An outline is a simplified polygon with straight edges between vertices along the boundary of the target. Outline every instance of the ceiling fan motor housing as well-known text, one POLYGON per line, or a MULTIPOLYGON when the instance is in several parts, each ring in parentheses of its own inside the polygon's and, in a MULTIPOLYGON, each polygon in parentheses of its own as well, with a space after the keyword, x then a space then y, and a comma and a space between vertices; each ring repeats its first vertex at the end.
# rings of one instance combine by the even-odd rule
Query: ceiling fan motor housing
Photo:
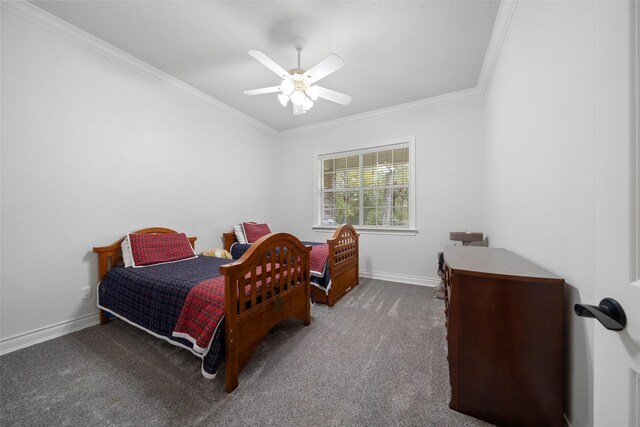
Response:
POLYGON ((294 90, 302 91, 302 92, 306 91, 308 87, 307 80, 304 76, 304 70, 300 69, 293 69, 289 71, 292 77, 292 81, 294 85, 294 90))

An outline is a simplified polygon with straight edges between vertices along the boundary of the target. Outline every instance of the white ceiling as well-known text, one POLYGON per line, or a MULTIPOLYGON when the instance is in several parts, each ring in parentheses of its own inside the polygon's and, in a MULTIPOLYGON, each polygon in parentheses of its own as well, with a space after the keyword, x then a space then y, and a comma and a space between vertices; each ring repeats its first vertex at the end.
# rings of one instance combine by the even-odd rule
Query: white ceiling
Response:
POLYGON ((285 130, 476 87, 499 6, 499 0, 449 1, 396 1, 31 1, 37 6, 277 130, 285 130), (302 53, 302 68, 308 69, 331 53, 341 56, 346 66, 322 80, 320 85, 352 96, 352 102, 346 107, 321 99, 304 116, 293 116, 290 105, 285 108, 278 103, 276 94, 249 96, 243 94, 243 90, 278 85, 280 81, 275 74, 247 54, 250 49, 259 49, 286 69, 295 68, 297 58, 291 40, 296 35, 308 41, 302 53))

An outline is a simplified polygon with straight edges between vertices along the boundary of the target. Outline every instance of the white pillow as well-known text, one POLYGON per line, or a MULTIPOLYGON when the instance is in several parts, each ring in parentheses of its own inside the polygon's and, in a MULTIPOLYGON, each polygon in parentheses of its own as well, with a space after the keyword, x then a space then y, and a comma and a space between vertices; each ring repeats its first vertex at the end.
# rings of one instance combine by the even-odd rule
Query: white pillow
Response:
POLYGON ((124 265, 126 267, 131 267, 133 264, 133 260, 130 245, 129 238, 129 234, 128 232, 125 238, 122 242, 121 244, 121 248, 124 265))
POLYGON ((237 241, 242 244, 246 244, 247 243, 243 228, 241 224, 237 225, 234 225, 234 230, 237 241))

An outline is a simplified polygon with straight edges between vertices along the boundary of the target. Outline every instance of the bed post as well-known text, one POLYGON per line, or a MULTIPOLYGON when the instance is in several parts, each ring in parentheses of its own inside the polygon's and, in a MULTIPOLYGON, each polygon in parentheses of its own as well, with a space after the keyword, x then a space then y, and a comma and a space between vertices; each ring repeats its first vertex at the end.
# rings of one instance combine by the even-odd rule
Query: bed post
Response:
POLYGON ((311 298, 310 273, 311 253, 311 249, 309 246, 307 251, 304 255, 303 265, 307 266, 305 271, 306 277, 307 286, 305 286, 305 294, 306 306, 305 311, 306 311, 303 323, 304 326, 310 326, 310 317, 311 298))
POLYGON ((238 354, 237 331, 238 324, 237 317, 237 293, 238 291, 233 279, 233 275, 225 274, 225 321, 226 325, 225 330, 225 346, 226 358, 225 389, 227 393, 231 393, 238 386, 239 367, 238 354))
POLYGON ((231 246, 237 241, 234 230, 232 230, 232 231, 224 233, 223 234, 223 240, 224 248, 225 250, 230 252, 231 246))
MULTIPOLYGON (((95 250, 101 248, 94 248, 93 250, 98 253, 98 277, 100 282, 108 270, 109 264, 109 258, 110 254, 107 252, 102 251, 102 252, 95 250)), ((99 314, 100 324, 103 325, 109 322, 109 320, 106 315, 105 311, 99 308, 99 314)))

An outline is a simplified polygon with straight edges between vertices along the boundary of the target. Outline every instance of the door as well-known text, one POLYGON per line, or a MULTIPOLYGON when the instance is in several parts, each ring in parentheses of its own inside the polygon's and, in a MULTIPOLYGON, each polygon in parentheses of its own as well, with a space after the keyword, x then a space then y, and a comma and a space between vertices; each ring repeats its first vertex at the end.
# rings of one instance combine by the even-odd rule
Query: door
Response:
POLYGON ((624 309, 627 319, 626 329, 619 332, 607 330, 599 323, 594 324, 593 344, 594 426, 640 426, 640 256, 638 231, 640 227, 638 164, 640 157, 640 148, 638 142, 638 89, 639 85, 637 61, 640 56, 638 49, 638 6, 636 0, 620 1, 595 2, 596 43, 595 48, 595 105, 594 126, 596 146, 595 170, 595 306, 603 297, 610 297, 618 301, 624 309))

